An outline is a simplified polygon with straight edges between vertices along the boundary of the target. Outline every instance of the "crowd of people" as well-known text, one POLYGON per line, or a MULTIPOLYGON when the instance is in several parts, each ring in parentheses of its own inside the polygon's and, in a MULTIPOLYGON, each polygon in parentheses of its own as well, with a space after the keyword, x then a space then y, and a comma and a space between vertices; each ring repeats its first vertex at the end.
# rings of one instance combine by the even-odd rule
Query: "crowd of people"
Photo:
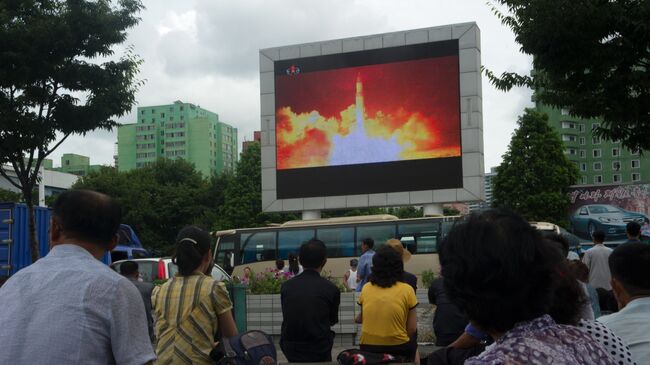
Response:
MULTIPOLYGON (((650 364, 650 245, 637 242, 640 226, 628 224, 629 241, 612 250, 604 246, 605 232, 593 232, 594 246, 581 257, 570 256, 568 243, 561 235, 542 235, 519 216, 508 211, 488 210, 459 221, 439 245, 440 275, 429 287, 429 301, 437 306, 433 326, 439 350, 421 360, 417 345, 417 277, 403 269, 412 256, 399 240, 392 239, 377 246, 371 238, 362 240, 362 256, 351 260, 343 285, 358 292, 359 314, 355 320, 361 324, 360 352, 391 355, 404 362, 436 364, 650 364)), ((178 274, 157 288, 138 280, 138 264, 131 261, 121 264, 119 275, 98 260, 117 244, 116 235, 121 219, 120 205, 105 194, 75 189, 60 195, 54 205, 50 232, 51 250, 47 256, 15 274, 0 289, 0 364, 62 363, 104 364, 214 364, 213 350, 220 339, 238 335, 226 286, 211 277, 213 252, 209 233, 191 225, 178 232, 173 263, 178 266, 178 274)), ((339 321, 340 290, 320 274, 327 262, 327 247, 321 240, 311 239, 290 255, 287 267, 282 259, 275 262, 278 272, 291 272, 292 278, 281 285, 283 320, 279 345, 289 362, 330 362, 335 335, 331 327, 339 321)), ((244 277, 250 279, 250 268, 244 277)))

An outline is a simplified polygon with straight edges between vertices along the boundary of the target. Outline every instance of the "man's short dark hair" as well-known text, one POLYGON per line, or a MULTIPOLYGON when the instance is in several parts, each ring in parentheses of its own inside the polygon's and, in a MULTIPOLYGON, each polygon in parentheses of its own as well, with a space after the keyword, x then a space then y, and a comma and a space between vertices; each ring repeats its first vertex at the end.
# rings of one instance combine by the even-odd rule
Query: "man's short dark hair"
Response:
POLYGON ((363 239, 362 243, 366 245, 369 249, 372 249, 374 246, 374 240, 372 238, 368 237, 368 238, 363 239))
POLYGON ((133 261, 126 261, 121 264, 119 270, 120 268, 120 274, 124 275, 125 276, 133 276, 139 270, 139 266, 137 262, 133 261))
POLYGON ((626 243, 618 246, 610 255, 608 261, 612 277, 619 281, 630 296, 636 296, 641 295, 650 296, 650 245, 639 243, 626 243))
POLYGON ((53 217, 59 225, 67 238, 80 240, 102 246, 108 246, 118 231, 122 217, 120 205, 110 197, 104 194, 88 190, 69 190, 59 195, 53 206, 53 217))
POLYGON ((602 243, 605 241, 606 237, 606 235, 604 231, 600 230, 596 230, 592 235, 592 238, 595 243, 602 243))
POLYGON ((327 257, 327 250, 325 245, 321 240, 313 239, 301 245, 299 255, 299 259, 300 263, 304 268, 311 269, 315 269, 323 265, 327 257))
POLYGON ((636 222, 629 222, 626 226, 626 233, 631 237, 636 237, 640 236, 640 234, 641 226, 636 222))

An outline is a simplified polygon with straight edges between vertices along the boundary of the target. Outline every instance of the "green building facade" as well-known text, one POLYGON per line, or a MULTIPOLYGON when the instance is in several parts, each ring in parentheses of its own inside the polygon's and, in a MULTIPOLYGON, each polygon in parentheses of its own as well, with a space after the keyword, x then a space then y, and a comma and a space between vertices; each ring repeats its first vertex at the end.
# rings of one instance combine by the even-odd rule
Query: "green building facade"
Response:
POLYGON ((123 125, 118 128, 118 144, 117 165, 119 171, 126 171, 145 166, 154 162, 159 158, 166 158, 173 159, 182 158, 195 165, 196 169, 206 176, 216 173, 234 169, 237 159, 237 129, 220 121, 217 114, 201 108, 192 104, 177 101, 172 104, 166 105, 139 107, 137 111, 137 122, 133 124, 123 125))
POLYGON ((642 157, 638 152, 630 151, 623 147, 620 142, 604 140, 593 135, 592 130, 599 126, 599 121, 594 119, 582 119, 571 116, 564 110, 560 110, 537 103, 536 109, 549 115, 549 123, 560 135, 565 145, 565 154, 578 167, 581 176, 578 185, 590 185, 613 184, 650 181, 650 156, 646 152, 642 157))
POLYGON ((102 165, 90 165, 90 160, 88 156, 81 155, 77 154, 67 153, 62 155, 61 160, 61 166, 56 168, 49 167, 50 171, 51 170, 68 173, 80 176, 85 176, 92 171, 96 171, 100 169, 102 165))

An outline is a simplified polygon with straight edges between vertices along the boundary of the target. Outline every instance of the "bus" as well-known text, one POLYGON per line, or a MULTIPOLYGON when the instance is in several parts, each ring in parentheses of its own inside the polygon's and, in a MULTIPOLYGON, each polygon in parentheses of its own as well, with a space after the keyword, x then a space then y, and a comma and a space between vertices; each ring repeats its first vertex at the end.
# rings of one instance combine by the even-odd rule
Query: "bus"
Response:
POLYGON ((330 272, 332 277, 341 279, 349 267, 350 258, 358 258, 361 254, 361 241, 369 237, 375 240, 375 250, 391 238, 398 238, 407 250, 413 254, 411 260, 405 264, 405 270, 414 274, 420 278, 423 271, 430 270, 437 274, 439 270, 439 263, 437 255, 437 246, 440 241, 449 231, 460 216, 430 217, 407 219, 400 219, 393 215, 377 215, 333 218, 299 221, 291 221, 281 224, 267 227, 234 229, 218 231, 213 233, 217 240, 214 255, 215 262, 232 275, 241 277, 245 267, 250 267, 253 272, 261 272, 269 268, 275 268, 275 260, 280 259, 287 260, 289 253, 298 254, 301 244, 313 238, 323 241, 327 247, 328 260, 324 268, 325 272, 330 272))

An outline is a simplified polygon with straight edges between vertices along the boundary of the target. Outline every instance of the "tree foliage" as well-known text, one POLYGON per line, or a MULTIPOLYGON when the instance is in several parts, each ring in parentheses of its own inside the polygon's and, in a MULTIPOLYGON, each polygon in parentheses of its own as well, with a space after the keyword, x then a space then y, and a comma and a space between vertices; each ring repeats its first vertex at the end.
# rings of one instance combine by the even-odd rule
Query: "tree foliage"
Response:
POLYGON ((566 225, 566 218, 570 202, 567 193, 569 186, 576 183, 579 176, 578 168, 565 156, 563 144, 559 136, 548 124, 548 116, 531 109, 526 109, 525 113, 518 121, 518 127, 514 133, 507 152, 503 157, 503 162, 497 168, 497 175, 493 177, 493 206, 508 208, 522 215, 530 221, 546 221, 566 225))
POLYGON ((115 46, 124 42, 127 36, 126 30, 135 25, 139 20, 135 15, 142 7, 140 0, 89 0, 16 0, 0 2, 0 164, 10 164, 16 173, 19 183, 14 183, 1 168, 0 173, 21 191, 30 211, 30 231, 32 259, 36 260, 39 254, 36 242, 32 204, 33 189, 39 178, 39 170, 45 158, 72 134, 83 134, 99 128, 109 130, 118 124, 113 117, 124 115, 132 109, 137 85, 135 78, 140 61, 129 52, 117 61, 93 62, 113 55, 115 46))
POLYGON ((4 202, 17 203, 22 201, 22 195, 23 194, 12 191, 4 189, 0 189, 0 202, 4 202))
POLYGON ((609 140, 619 140, 626 147, 632 150, 650 148, 650 0, 624 0, 612 1, 590 0, 492 0, 493 10, 503 23, 513 31, 523 53, 532 55, 535 72, 531 76, 507 72, 498 77, 489 71, 484 70, 492 83, 501 89, 508 90, 514 86, 528 86, 534 89, 537 101, 560 109, 566 109, 573 115, 584 118, 602 118, 602 123, 596 133, 609 140))

